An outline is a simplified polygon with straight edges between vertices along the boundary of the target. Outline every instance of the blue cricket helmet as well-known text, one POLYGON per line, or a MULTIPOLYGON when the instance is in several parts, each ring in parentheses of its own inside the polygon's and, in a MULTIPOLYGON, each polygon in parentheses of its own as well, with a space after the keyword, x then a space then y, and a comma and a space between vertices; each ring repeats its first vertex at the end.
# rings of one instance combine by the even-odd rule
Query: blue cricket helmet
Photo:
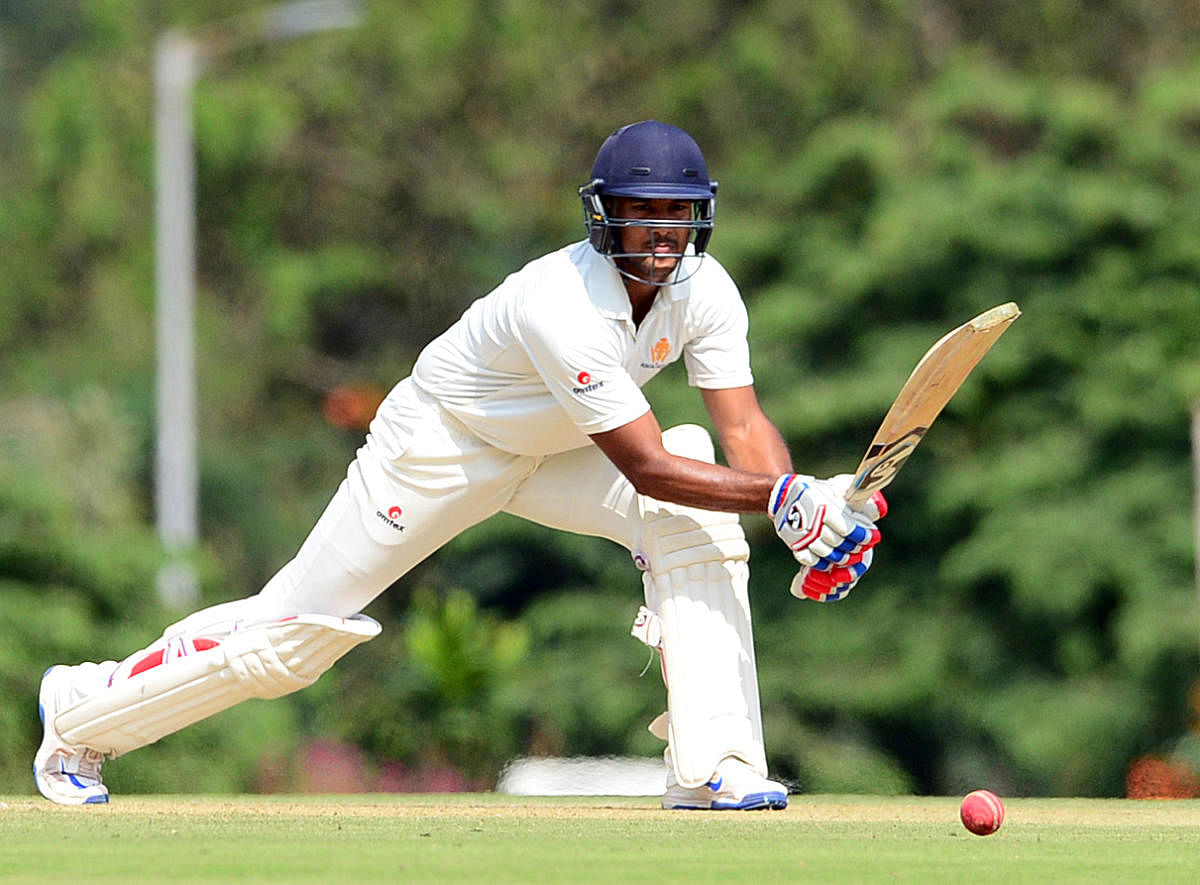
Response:
POLYGON ((657 223, 610 217, 611 197, 638 197, 652 199, 679 199, 693 201, 693 219, 689 222, 675 222, 674 226, 690 228, 694 233, 694 246, 697 254, 704 254, 712 232, 718 182, 710 181, 703 154, 695 141, 685 130, 653 119, 622 127, 610 135, 600 147, 593 166, 591 180, 579 189, 583 207, 585 224, 592 246, 602 254, 616 256, 616 228, 635 226, 663 226, 657 223))

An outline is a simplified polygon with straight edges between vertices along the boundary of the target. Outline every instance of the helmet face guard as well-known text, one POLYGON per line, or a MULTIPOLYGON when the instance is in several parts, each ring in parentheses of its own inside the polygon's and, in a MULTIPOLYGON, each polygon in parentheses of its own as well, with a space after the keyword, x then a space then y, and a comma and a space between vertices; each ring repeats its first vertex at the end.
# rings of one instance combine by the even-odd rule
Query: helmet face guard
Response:
POLYGON ((679 274, 686 251, 674 253, 641 253, 620 251, 620 231, 627 228, 686 229, 697 256, 704 256, 714 227, 717 182, 709 180, 704 159, 694 140, 684 130, 656 121, 646 121, 626 126, 609 136, 597 155, 591 180, 579 189, 589 241, 596 251, 611 258, 624 276, 645 283, 662 286, 666 283, 636 276, 621 266, 619 259, 677 258, 675 278, 668 282, 682 282, 679 274), (670 219, 624 218, 612 216, 613 199, 619 197, 639 199, 688 201, 693 205, 690 220, 670 219))
POLYGON ((606 182, 602 179, 594 179, 578 189, 583 204, 585 225, 591 244, 598 252, 612 257, 633 256, 642 256, 648 253, 620 253, 616 251, 619 243, 618 230, 626 228, 687 229, 696 253, 701 255, 705 252, 713 231, 717 183, 710 182, 711 191, 706 199, 697 199, 690 197, 652 197, 646 194, 627 195, 635 198, 658 199, 687 199, 693 204, 692 219, 687 221, 675 219, 635 219, 610 216, 604 197, 612 193, 605 189, 606 182))

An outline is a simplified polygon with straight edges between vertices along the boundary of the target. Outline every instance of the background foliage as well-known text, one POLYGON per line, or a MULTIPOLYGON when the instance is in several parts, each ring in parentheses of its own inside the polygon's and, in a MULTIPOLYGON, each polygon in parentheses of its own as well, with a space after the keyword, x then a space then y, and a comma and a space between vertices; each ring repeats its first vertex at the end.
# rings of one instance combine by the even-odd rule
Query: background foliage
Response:
MULTIPOLYGON (((362 27, 228 53, 210 64, 196 87, 203 599, 211 603, 254 592, 292 554, 336 485, 362 435, 353 416, 408 370, 420 346, 515 267, 582 233, 575 193, 603 136, 625 122, 656 116, 695 133, 722 188, 713 250, 744 288, 760 395, 807 473, 849 470, 917 356, 943 331, 992 304, 1015 299, 1026 313, 959 394, 892 490, 884 544, 870 578, 840 605, 800 604, 785 593, 791 565, 765 520, 747 517, 764 710, 772 769, 812 791, 953 792, 984 784, 1012 794, 1121 796, 1131 762, 1151 754, 1184 765, 1200 762, 1190 698, 1198 660, 1188 411, 1200 395, 1200 18, 1190 1, 841 0, 826 4, 697 0, 672 14, 640 2, 370 0, 362 27)), ((173 617, 152 591, 161 554, 152 529, 153 371, 152 46, 169 25, 198 32, 246 9, 231 0, 9 0, 0 10, 0 663, 3 792, 28 791, 37 680, 47 664, 124 655, 152 640, 173 617)), ((302 789, 313 738, 352 748, 364 788, 490 786, 504 761, 517 754, 657 753, 661 747, 643 728, 664 703, 657 673, 626 629, 640 601, 639 580, 620 549, 500 517, 454 541, 368 608, 387 628, 310 690, 278 702, 246 704, 106 767, 114 790, 302 789)), ((648 389, 663 425, 705 417, 678 371, 648 389)))

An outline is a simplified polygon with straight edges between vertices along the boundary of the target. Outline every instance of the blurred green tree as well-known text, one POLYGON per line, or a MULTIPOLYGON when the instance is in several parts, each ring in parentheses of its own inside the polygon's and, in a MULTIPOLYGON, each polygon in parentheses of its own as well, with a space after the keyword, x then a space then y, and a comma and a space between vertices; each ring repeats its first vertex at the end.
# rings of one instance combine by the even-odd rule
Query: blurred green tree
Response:
MULTIPOLYGON (((421 345, 521 262, 583 233, 574 194, 603 135, 629 120, 657 116, 693 130, 723 186, 714 253, 735 274, 749 303, 758 391, 808 473, 849 470, 918 355, 946 329, 996 302, 1018 300, 1026 315, 973 375, 895 485, 876 568, 848 601, 822 608, 786 596, 792 564, 762 519, 746 518, 771 764, 809 789, 956 792, 985 782, 1007 793, 1120 795, 1129 762, 1152 751, 1196 762, 1192 694, 1198 656, 1188 415, 1199 395, 1200 71, 1191 51, 1200 28, 1184 1, 1071 4, 693 2, 681 16, 624 3, 374 0, 366 27, 293 45, 247 50, 205 74, 196 91, 204 596, 214 602, 253 592, 293 553, 341 477, 361 432, 321 417, 334 391, 384 389, 406 373, 421 345)), ((160 554, 149 525, 153 371, 151 45, 164 26, 196 27, 244 8, 215 0, 86 0, 58 5, 12 0, 0 10, 0 191, 0 712, 19 739, 0 752, 4 781, 23 791, 37 731, 32 697, 44 666, 140 648, 170 619, 151 592, 160 554)), ((306 693, 272 704, 249 704, 112 765, 113 785, 137 790, 248 789, 260 782, 259 757, 294 752, 305 737, 330 733, 369 749, 378 763, 449 764, 484 781, 508 753, 658 752, 643 726, 662 706, 661 686, 626 627, 641 597, 636 573, 613 545, 498 519, 457 539, 371 607, 390 628, 306 693), (200 765, 216 749, 228 765, 200 765)), ((647 389, 664 424, 704 420, 697 398, 671 370, 647 389)))

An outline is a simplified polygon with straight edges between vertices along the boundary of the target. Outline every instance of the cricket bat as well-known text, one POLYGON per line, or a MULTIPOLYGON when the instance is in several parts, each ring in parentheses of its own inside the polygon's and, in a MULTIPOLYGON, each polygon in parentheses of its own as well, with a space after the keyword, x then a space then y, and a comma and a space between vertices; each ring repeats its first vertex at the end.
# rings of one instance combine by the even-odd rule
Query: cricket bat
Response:
MULTIPOLYGON (((938 416, 974 368, 1004 332, 1021 315, 1016 303, 1009 302, 989 309, 943 336, 924 354, 899 392, 856 470, 845 498, 852 508, 859 509, 878 491, 890 484, 938 416)), ((841 596, 812 596, 803 589, 810 568, 802 567, 792 581, 790 592, 798 598, 835 599, 841 596)))
POLYGON ((1004 332, 1021 314, 1014 301, 991 308, 946 334, 925 353, 897 395, 854 474, 847 496, 848 503, 856 509, 892 481, 937 417, 974 368, 1004 332))

